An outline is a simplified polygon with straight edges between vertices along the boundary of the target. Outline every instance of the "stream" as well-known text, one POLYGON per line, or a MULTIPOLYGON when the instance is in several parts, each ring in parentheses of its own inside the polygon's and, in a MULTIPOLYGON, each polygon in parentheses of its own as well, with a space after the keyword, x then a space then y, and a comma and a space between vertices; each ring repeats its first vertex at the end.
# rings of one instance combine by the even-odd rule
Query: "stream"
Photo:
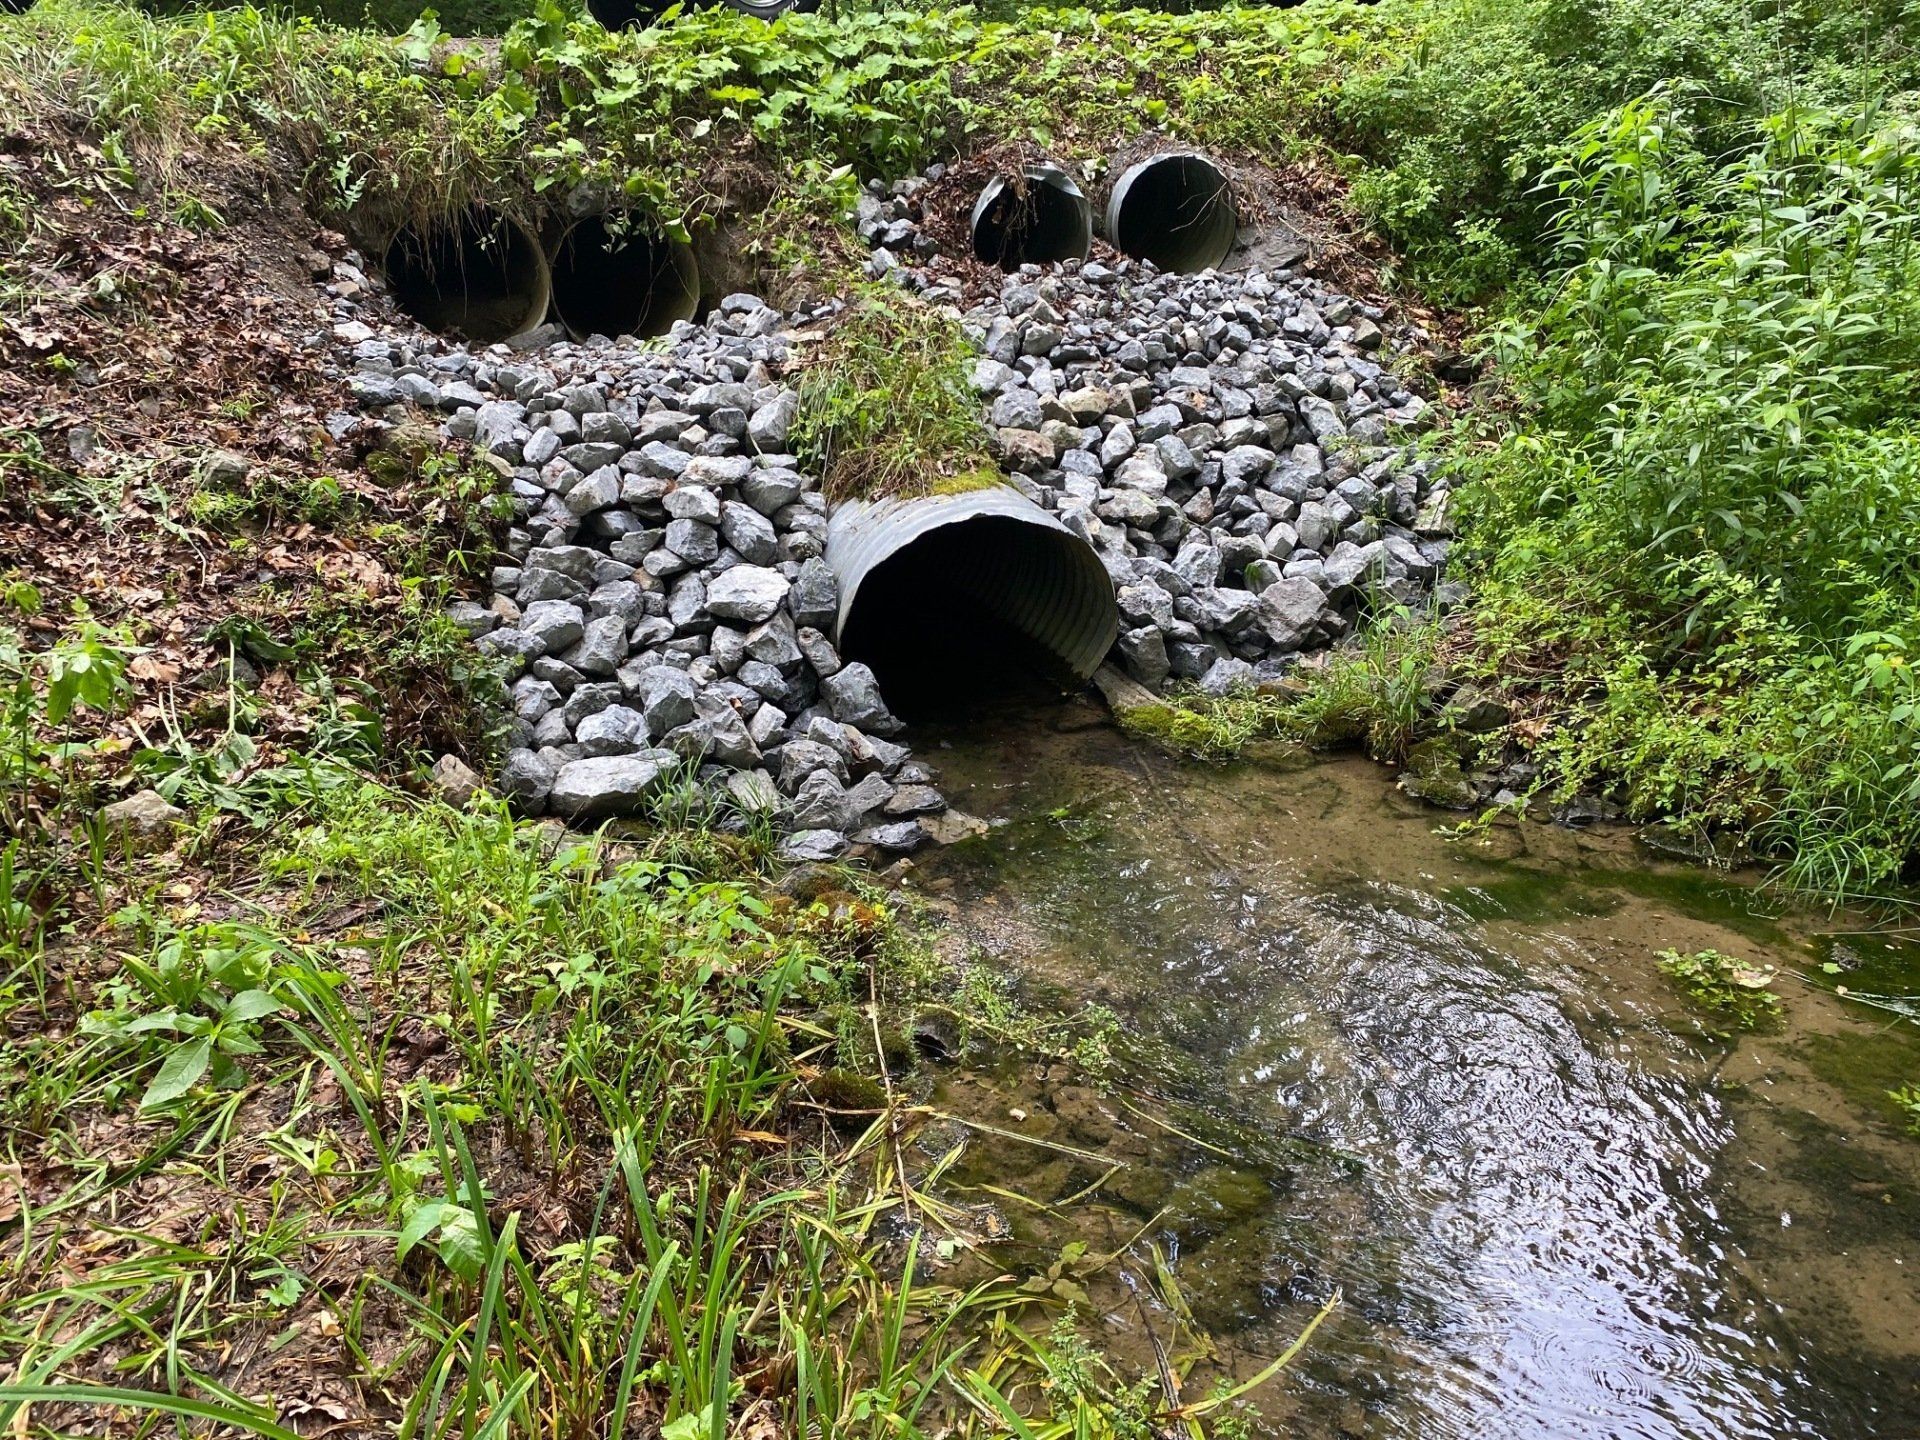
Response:
POLYGON ((1260 1432, 1311 1437, 1823 1437, 1920 1436, 1920 1148, 1884 1092, 1920 1078, 1920 1027, 1835 993, 1920 991, 1920 956, 1841 917, 1795 911, 1742 876, 1654 858, 1628 834, 1511 823, 1456 840, 1437 833, 1451 818, 1400 796, 1386 770, 1361 760, 1303 756, 1223 767, 1181 761, 1119 734, 1086 701, 1064 700, 915 727, 915 748, 937 764, 955 805, 994 822, 993 833, 928 859, 916 876, 976 964, 1013 976, 1025 1003, 1063 1014, 1095 1002, 1121 1017, 1118 1073, 1105 1084, 1032 1059, 943 1070, 932 1104, 975 1128, 941 1183, 953 1204, 983 1204, 1003 1218, 997 1263, 1040 1271, 1072 1241, 1088 1247, 1060 1293, 1085 1298, 1106 1349, 1151 1372, 1157 1347, 1187 1370, 1185 1395, 1257 1374, 1337 1291, 1342 1301, 1288 1371, 1255 1391, 1260 1432), (1713 949, 1778 969, 1783 1025, 1729 1042, 1681 997, 1653 958, 1662 949, 1713 949))

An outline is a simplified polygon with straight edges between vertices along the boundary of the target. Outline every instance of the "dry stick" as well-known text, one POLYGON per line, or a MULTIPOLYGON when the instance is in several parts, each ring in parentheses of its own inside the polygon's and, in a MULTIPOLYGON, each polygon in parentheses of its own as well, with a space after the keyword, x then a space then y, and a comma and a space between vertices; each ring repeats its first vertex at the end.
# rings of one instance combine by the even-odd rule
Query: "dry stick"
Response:
POLYGON ((1162 1392, 1168 1413, 1177 1411, 1181 1404, 1180 1380, 1174 1372, 1168 1355, 1154 1328, 1141 1300, 1138 1287, 1129 1285, 1129 1293, 1153 1351, 1162 1392))
POLYGON ((876 1057, 887 1101, 886 1117, 897 1177, 900 1186, 904 1212, 911 1217, 914 1211, 911 1187, 907 1178, 900 1142, 900 1127, 895 1098, 878 1018, 877 979, 874 968, 869 966, 870 1001, 867 1011, 876 1047, 876 1057))

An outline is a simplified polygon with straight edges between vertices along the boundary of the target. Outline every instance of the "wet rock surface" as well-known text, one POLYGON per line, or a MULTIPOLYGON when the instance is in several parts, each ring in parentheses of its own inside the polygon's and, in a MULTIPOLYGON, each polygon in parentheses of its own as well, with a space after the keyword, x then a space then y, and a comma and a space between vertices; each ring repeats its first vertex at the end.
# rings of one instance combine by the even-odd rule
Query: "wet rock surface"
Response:
MULTIPOLYGON (((362 415, 333 417, 336 428, 433 423, 506 479, 513 522, 485 602, 460 602, 450 615, 505 672, 512 710, 498 786, 521 810, 587 820, 635 811, 683 768, 739 808, 776 813, 796 859, 905 853, 942 834, 944 801, 912 758, 872 672, 837 653, 838 583, 823 559, 828 504, 785 444, 799 403, 792 376, 796 329, 837 311, 838 301, 790 314, 739 293, 655 343, 568 341, 544 331, 477 351, 390 322, 377 294, 333 299, 335 347, 362 415)), ((984 287, 934 263, 905 183, 864 197, 856 224, 874 250, 873 269, 957 312, 980 348, 971 377, 1008 482, 1090 544, 1111 575, 1123 623, 1112 659, 1150 689, 1185 683, 1217 696, 1279 677, 1306 653, 1339 641, 1370 608, 1453 599, 1437 581, 1446 560, 1445 488, 1409 444, 1430 410, 1382 361, 1380 315, 1291 270, 1168 275, 1141 261, 1028 267, 984 287)))

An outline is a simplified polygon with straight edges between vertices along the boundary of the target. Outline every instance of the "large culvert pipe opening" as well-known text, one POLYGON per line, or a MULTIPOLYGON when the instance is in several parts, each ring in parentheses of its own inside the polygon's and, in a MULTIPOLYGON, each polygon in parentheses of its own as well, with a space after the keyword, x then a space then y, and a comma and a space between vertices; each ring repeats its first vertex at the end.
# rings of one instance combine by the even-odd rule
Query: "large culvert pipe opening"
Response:
POLYGON ((1189 153, 1170 153, 1150 158, 1127 169, 1113 186, 1106 212, 1107 238, 1125 254, 1150 261, 1163 270, 1187 274, 1219 266, 1229 255, 1239 228, 1227 175, 1205 157, 1189 153))
POLYGON ((553 303, 557 317, 577 340, 593 335, 651 337, 666 333, 676 321, 694 319, 700 300, 700 274, 690 244, 672 239, 641 221, 594 215, 573 225, 562 238, 551 265, 553 303))
POLYGON ((827 558, 841 579, 839 643, 843 656, 870 665, 890 706, 908 719, 933 718, 989 697, 1086 680, 1113 644, 1118 624, 1112 584, 1097 556, 1086 543, 1011 489, 869 506, 843 506, 830 527, 827 558))
POLYGON ((397 234, 386 251, 383 268, 395 299, 402 309, 429 330, 486 345, 521 334, 544 322, 550 299, 548 267, 540 245, 520 223, 475 205, 459 215, 424 227, 409 225, 397 234))
POLYGON ((1088 257, 1092 235, 1092 208, 1078 185, 1056 166, 1028 165, 1019 179, 999 175, 987 181, 971 214, 971 239, 975 259, 1011 272, 1024 263, 1044 264, 1088 257))

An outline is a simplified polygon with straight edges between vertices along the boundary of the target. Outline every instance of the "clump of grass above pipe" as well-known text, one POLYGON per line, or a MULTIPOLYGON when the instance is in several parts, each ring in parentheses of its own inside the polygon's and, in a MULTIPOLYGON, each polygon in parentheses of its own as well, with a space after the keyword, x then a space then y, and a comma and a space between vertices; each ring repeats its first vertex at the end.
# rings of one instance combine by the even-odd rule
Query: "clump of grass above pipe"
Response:
POLYGON ((987 430, 967 370, 976 353, 956 317, 909 298, 890 285, 863 286, 808 354, 799 384, 800 407, 792 437, 794 453, 818 474, 829 500, 905 498, 978 489, 1003 482, 988 447, 987 430))

